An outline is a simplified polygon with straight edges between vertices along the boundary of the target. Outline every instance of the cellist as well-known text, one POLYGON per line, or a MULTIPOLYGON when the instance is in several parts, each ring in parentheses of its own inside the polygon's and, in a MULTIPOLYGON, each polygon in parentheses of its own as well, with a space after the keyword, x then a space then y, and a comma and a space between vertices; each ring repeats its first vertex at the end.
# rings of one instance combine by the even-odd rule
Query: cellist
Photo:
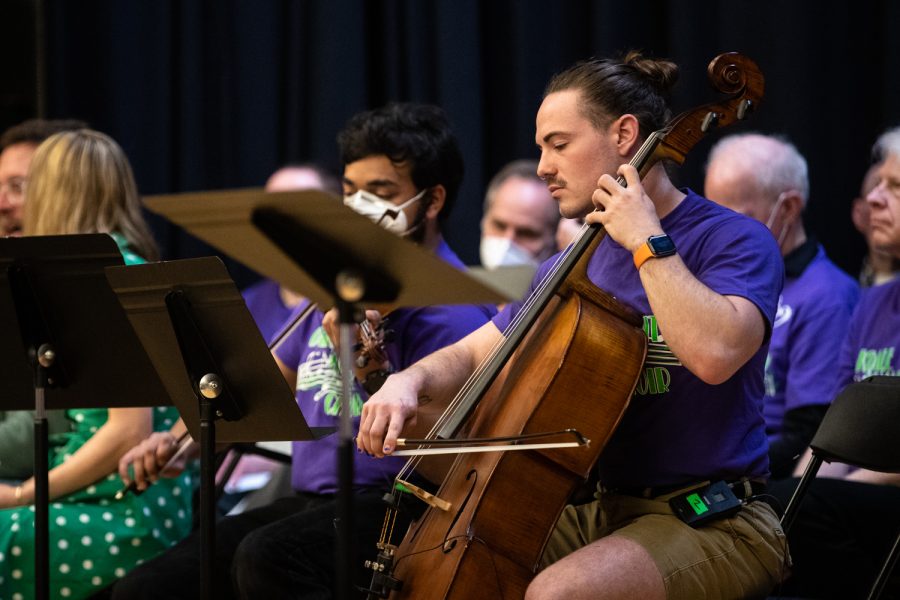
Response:
MULTIPOLYGON (((764 420, 761 413, 764 359, 783 279, 783 265, 773 238, 762 225, 672 184, 662 163, 655 165, 641 181, 636 169, 627 164, 649 133, 663 127, 671 119, 666 99, 678 73, 676 64, 631 53, 623 58, 580 62, 551 79, 537 114, 535 140, 540 152, 538 171, 566 218, 585 217, 587 224, 602 224, 607 232, 587 267, 591 281, 641 313, 651 348, 632 401, 597 464, 600 483, 593 503, 566 507, 544 551, 541 571, 530 585, 526 598, 643 598, 740 598, 764 596, 782 579, 788 564, 786 543, 773 508, 759 499, 769 473, 764 420)), ((522 304, 510 304, 489 323, 457 342, 392 375, 363 408, 358 440, 359 449, 382 457, 394 451, 403 428, 416 418, 418 398, 439 398, 458 388, 498 342, 522 304)), ((553 257, 538 270, 533 288, 552 267, 553 257)), ((598 390, 583 389, 584 394, 600 395, 598 390)))

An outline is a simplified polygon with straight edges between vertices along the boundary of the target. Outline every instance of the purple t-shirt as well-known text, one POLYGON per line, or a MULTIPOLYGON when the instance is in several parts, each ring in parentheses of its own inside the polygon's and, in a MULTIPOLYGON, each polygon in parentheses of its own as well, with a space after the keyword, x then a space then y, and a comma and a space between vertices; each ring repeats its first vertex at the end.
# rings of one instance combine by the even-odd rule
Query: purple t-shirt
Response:
MULTIPOLYGON (((757 353, 727 381, 719 385, 708 385, 684 368, 665 343, 664 330, 652 314, 631 254, 607 235, 589 262, 588 275, 591 281, 643 315, 650 347, 643 371, 628 409, 598 461, 599 476, 607 487, 665 486, 711 479, 734 479, 742 476, 765 477, 768 473, 768 446, 762 413, 763 373, 767 344, 763 344, 757 353)), ((688 189, 686 198, 661 221, 663 230, 671 237, 688 269, 703 283, 718 294, 744 297, 755 304, 770 327, 776 313, 777 299, 783 283, 783 262, 773 237, 762 224, 705 199, 688 189)), ((502 332, 521 305, 517 303, 506 307, 493 321, 502 332)), ((546 274, 554 258, 542 264, 534 281, 538 281, 546 274)), ((573 416, 573 427, 577 427, 577 416, 573 416)))
POLYGON ((880 375, 895 376, 900 375, 900 367, 896 359, 897 351, 900 346, 900 279, 865 289, 850 321, 847 335, 841 347, 839 364, 831 397, 835 396, 848 384, 871 376, 880 375))
POLYGON ((798 277, 786 277, 784 288, 779 300, 777 312, 773 327, 765 369, 765 385, 764 412, 767 429, 771 440, 780 433, 785 413, 799 407, 831 403, 834 372, 834 366, 838 360, 839 346, 834 340, 844 340, 851 315, 859 297, 858 284, 829 260, 819 245, 815 256, 798 277))
MULTIPOLYGON (((338 427, 341 387, 338 358, 322 325, 322 312, 314 311, 283 342, 276 351, 278 358, 297 373, 296 399, 308 423, 311 427, 338 427)), ((393 368, 400 370, 429 354, 460 339, 487 322, 496 311, 491 307, 476 305, 442 306, 396 309, 386 317, 386 329, 393 331, 392 341, 386 344, 385 349, 393 368)), ((338 436, 331 435, 314 442, 295 442, 293 446, 292 467, 292 484, 295 490, 310 493, 329 494, 338 491, 337 462, 338 436)), ((393 478, 407 460, 401 457, 373 458, 354 453, 354 485, 357 489, 389 486, 393 478)), ((356 383, 351 398, 354 432, 358 430, 360 413, 368 394, 356 383)), ((435 253, 456 268, 463 268, 462 263, 443 241, 435 253)))
POLYGON ((282 326, 293 313, 293 309, 285 305, 280 297, 279 286, 276 282, 270 279, 264 279, 242 290, 242 295, 249 310, 267 343, 271 341, 276 333, 280 331, 282 326))

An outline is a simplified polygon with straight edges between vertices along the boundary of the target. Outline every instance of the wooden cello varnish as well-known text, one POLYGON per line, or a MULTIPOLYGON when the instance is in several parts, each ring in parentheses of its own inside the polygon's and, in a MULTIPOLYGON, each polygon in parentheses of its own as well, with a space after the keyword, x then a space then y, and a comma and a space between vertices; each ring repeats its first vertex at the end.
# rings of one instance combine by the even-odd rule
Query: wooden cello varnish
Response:
MULTIPOLYGON (((452 510, 429 508, 410 528, 393 555, 393 577, 403 584, 390 598, 433 599, 521 599, 538 568, 543 549, 569 496, 585 480, 623 415, 641 372, 647 348, 641 317, 598 288, 586 276, 586 265, 605 234, 594 228, 580 238, 541 299, 515 354, 486 388, 462 429, 471 438, 503 437, 576 428, 592 442, 586 447, 458 455, 436 495, 451 504, 452 510)), ((718 91, 732 95, 727 101, 706 105, 676 117, 665 129, 652 133, 631 162, 643 175, 662 158, 682 162, 689 149, 711 128, 732 123, 756 107, 762 97, 763 77, 754 63, 741 55, 731 53, 718 56, 707 67, 710 80, 718 91)), ((373 592, 369 598, 386 596, 373 592)))

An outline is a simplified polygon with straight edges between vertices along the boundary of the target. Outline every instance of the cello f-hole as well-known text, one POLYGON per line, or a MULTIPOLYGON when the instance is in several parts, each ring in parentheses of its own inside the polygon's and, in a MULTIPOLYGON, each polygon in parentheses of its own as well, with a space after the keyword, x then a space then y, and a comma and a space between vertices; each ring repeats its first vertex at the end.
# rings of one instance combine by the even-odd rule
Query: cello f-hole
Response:
POLYGON ((472 482, 463 501, 445 533, 444 541, 442 545, 442 550, 445 554, 450 552, 456 547, 456 539, 448 539, 455 525, 464 511, 467 504, 476 486, 478 477, 477 470, 471 469, 465 479, 472 482))

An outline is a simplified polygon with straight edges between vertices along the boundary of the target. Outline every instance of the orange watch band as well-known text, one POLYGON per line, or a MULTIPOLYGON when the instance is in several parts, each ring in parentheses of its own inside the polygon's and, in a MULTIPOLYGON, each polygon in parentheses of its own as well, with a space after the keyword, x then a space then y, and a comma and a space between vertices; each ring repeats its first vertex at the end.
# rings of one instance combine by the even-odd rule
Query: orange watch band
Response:
POLYGON ((655 256, 650 246, 649 242, 645 242, 633 253, 633 259, 636 269, 640 270, 641 266, 649 259, 655 257, 655 256))

